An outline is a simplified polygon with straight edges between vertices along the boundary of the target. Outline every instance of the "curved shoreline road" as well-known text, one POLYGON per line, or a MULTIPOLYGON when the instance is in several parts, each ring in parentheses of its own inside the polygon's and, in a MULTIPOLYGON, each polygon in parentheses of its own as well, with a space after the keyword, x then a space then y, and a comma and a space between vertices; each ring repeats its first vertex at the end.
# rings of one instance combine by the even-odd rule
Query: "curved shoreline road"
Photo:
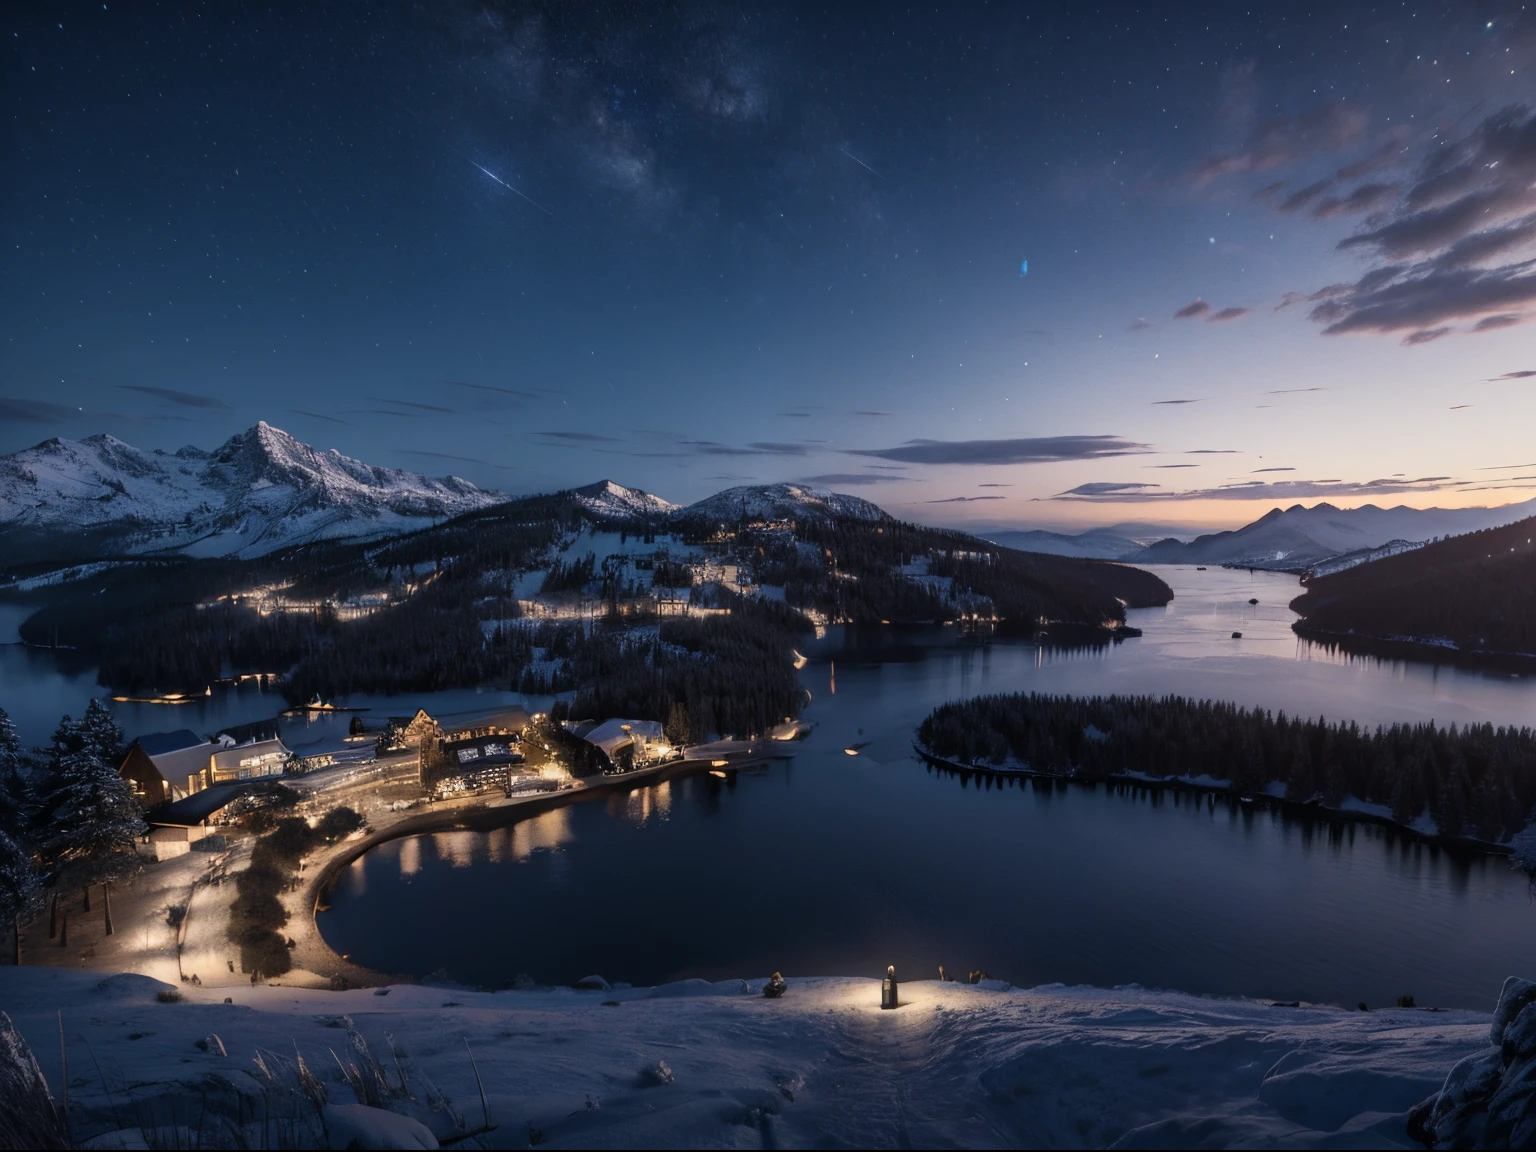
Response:
POLYGON ((294 970, 273 983, 315 982, 328 987, 337 976, 351 988, 415 982, 415 977, 377 972, 335 952, 323 936, 316 918, 341 872, 374 848, 397 838, 447 831, 487 831, 565 806, 707 770, 723 759, 736 768, 771 757, 773 750, 767 741, 734 741, 691 749, 694 755, 613 777, 600 777, 557 792, 545 792, 484 803, 457 804, 442 801, 429 812, 410 812, 358 839, 345 840, 306 858, 304 871, 310 878, 286 899, 294 970))

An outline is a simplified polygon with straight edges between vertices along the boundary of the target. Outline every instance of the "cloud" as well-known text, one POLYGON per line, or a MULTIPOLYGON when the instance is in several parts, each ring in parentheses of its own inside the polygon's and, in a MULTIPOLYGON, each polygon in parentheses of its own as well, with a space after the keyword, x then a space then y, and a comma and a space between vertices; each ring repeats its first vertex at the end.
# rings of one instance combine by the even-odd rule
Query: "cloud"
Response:
POLYGON ((1404 344, 1423 344, 1457 331, 1488 332, 1519 322, 1536 303, 1536 113, 1518 104, 1489 115, 1459 140, 1438 139, 1403 186, 1381 186, 1378 214, 1367 219, 1366 227, 1339 242, 1340 249, 1364 252, 1372 263, 1355 282, 1329 288, 1308 315, 1330 335, 1350 333, 1405 333, 1404 344))
POLYGON ((540 431, 532 434, 537 436, 559 441, 575 443, 615 443, 620 442, 618 438, 585 432, 574 431, 540 431))
POLYGON ((917 464, 941 465, 952 464, 985 465, 1021 464, 1094 459, 1151 452, 1149 446, 1111 435, 1083 435, 1033 438, 958 441, 914 440, 900 446, 885 449, 849 450, 849 454, 917 464))
POLYGON ((1152 469, 1182 469, 1200 467, 1200 465, 1192 463, 1169 463, 1171 464, 1149 465, 1144 467, 1152 469))
POLYGON ((1226 175, 1267 171, 1308 160, 1320 154, 1337 152, 1357 144, 1364 136, 1369 120, 1363 109, 1341 102, 1335 102, 1299 115, 1276 117, 1260 122, 1250 134, 1243 148, 1235 152, 1207 158, 1195 172, 1195 185, 1199 187, 1226 175))
POLYGON ((1210 398, 1192 398, 1190 399, 1174 399, 1151 402, 1152 406, 1180 405, 1197 404, 1210 398))
POLYGON ((1198 450, 1189 450, 1184 454, 1210 455, 1221 454, 1241 454, 1239 450, 1223 450, 1202 449, 1198 450))
POLYGON ((350 422, 336 417, 319 413, 303 410, 290 409, 290 413, 339 424, 350 425, 350 422))
POLYGON ((810 418, 812 414, 808 412, 783 412, 776 414, 782 417, 801 418, 810 418))
POLYGON ((1283 389, 1266 391, 1266 395, 1302 394, 1320 392, 1328 390, 1325 386, 1314 386, 1312 387, 1283 389))
POLYGON ((1318 497, 1329 499, 1351 496, 1377 497, 1403 493, 1424 493, 1464 489, 1469 482, 1455 480, 1449 477, 1422 477, 1417 479, 1386 478, 1360 482, 1325 480, 1245 481, 1213 488, 1186 490, 1149 490, 1152 486, 1136 486, 1110 483, 1084 484, 1052 498, 1058 500, 1100 502, 1182 502, 1216 500, 1271 501, 1290 501, 1318 497))
POLYGON ((1506 373, 1494 378, 1490 378, 1491 381, 1497 381, 1532 378, 1530 377, 1536 377, 1536 370, 1520 370, 1506 373))
POLYGON ((961 496, 925 501, 924 504, 943 504, 969 502, 1002 500, 1006 497, 994 495, 985 495, 983 496, 961 496))
POLYGON ((1268 467, 1253 470, 1254 473, 1285 472, 1292 472, 1296 470, 1294 467, 1268 467))
POLYGON ((497 464, 478 458, 421 450, 396 449, 397 454, 432 459, 437 459, 476 464, 507 471, 513 470, 511 466, 497 464))
POLYGON ((1127 331, 1135 331, 1147 329, 1154 326, 1152 322, 1144 317, 1138 317, 1135 321, 1128 326, 1127 331))
POLYGON ((1202 299, 1198 299, 1180 308, 1173 314, 1175 318, 1192 318, 1206 314, 1211 311, 1211 306, 1202 299))
POLYGON ((686 440, 679 442, 698 454, 714 456, 762 456, 766 455, 787 456, 803 456, 809 454, 805 444, 799 443, 765 442, 754 442, 744 447, 729 445, 714 441, 686 440))
POLYGON ((1096 482, 1083 484, 1059 494, 1052 498, 1077 497, 1095 498, 1118 494, 1137 494, 1149 489, 1161 487, 1155 484, 1138 482, 1096 482))
POLYGON ((1441 326, 1434 328, 1417 330, 1408 334, 1403 338, 1402 343, 1410 346, 1433 342, 1455 331, 1453 326, 1441 326))
POLYGON ((1247 314, 1249 309, 1242 307, 1228 307, 1216 312, 1207 318, 1207 322, 1225 322, 1235 320, 1247 314))
POLYGON ((79 417, 85 414, 82 410, 61 405, 28 399, 0 397, 0 421, 6 422, 46 424, 79 417))
POLYGON ((1503 314, 1485 317, 1474 326, 1473 332, 1480 332, 1496 330, 1517 325, 1523 321, 1525 317, 1517 314, 1503 314))
POLYGON ((1401 186, 1395 183, 1367 183, 1358 186, 1347 194, 1337 197, 1325 197, 1313 207, 1311 214, 1314 219, 1329 219, 1342 215, 1369 212, 1383 205, 1401 186))
POLYGON ((857 416, 868 417, 885 417, 894 415, 895 412, 878 410, 862 410, 852 413, 857 416))
POLYGON ((1016 486, 1010 483, 982 483, 977 485, 979 488, 1010 488, 1016 486))
POLYGON ((443 406, 409 401, 372 397, 375 402, 410 408, 419 411, 441 414, 458 414, 456 409, 443 406))
POLYGON ((913 478, 903 476, 874 473, 831 473, 817 476, 805 477, 800 482, 827 487, 835 485, 854 486, 872 485, 890 482, 902 482, 913 478))
POLYGON ((215 397, 161 387, 128 385, 119 385, 118 388, 137 392, 180 405, 202 409, 231 410, 228 403, 215 397))

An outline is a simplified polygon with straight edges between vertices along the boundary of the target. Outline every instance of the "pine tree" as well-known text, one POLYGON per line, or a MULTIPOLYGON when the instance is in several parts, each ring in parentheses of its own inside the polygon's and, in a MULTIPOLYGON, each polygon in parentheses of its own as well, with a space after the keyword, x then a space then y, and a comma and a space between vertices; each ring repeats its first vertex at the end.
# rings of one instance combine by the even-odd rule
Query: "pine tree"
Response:
POLYGON ((48 801, 52 821, 40 844, 44 855, 51 863, 56 885, 79 885, 87 892, 93 883, 106 885, 105 920, 107 934, 112 934, 109 884, 135 872, 139 864, 135 842, 147 829, 126 781, 91 750, 84 748, 61 757, 48 801))
POLYGON ((21 927, 23 921, 38 913, 43 905, 42 884, 30 855, 18 840, 4 831, 0 831, 0 920, 10 923, 14 940, 14 962, 18 967, 22 962, 21 927))

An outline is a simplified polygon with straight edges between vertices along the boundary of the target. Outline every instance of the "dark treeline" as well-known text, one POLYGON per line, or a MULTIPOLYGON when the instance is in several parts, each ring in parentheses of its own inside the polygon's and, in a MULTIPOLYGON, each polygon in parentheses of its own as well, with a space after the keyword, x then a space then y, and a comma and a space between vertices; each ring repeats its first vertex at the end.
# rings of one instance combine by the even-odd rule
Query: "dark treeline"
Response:
POLYGON ((802 615, 776 602, 748 599, 729 595, 731 614, 662 619, 656 633, 637 634, 620 628, 598 628, 589 633, 577 625, 541 625, 533 638, 547 657, 560 661, 558 673, 526 674, 520 686, 526 692, 575 691, 569 714, 579 718, 627 717, 665 722, 682 744, 704 739, 713 731, 728 736, 752 736, 798 714, 805 699, 793 666, 793 644, 811 628, 802 615))
POLYGON ((937 757, 980 766, 1001 764, 1011 756, 1034 770, 1094 779, 1134 772, 1157 778, 1206 776, 1230 781, 1234 791, 1261 792, 1272 782, 1284 783, 1286 799, 1338 806, 1348 796, 1390 807, 1394 819, 1406 824, 1427 813, 1443 834, 1502 842, 1528 825, 1536 807, 1536 730, 1474 725, 1445 729, 1426 723, 1368 730, 1355 725, 1296 719, 1223 703, 1172 697, 1112 697, 1076 698, 1020 694, 987 696, 941 706, 922 722, 918 737, 937 757))
POLYGON ((1166 604, 1173 594, 1157 576, 1123 565, 1026 553, 992 544, 966 534, 890 521, 808 520, 797 526, 796 537, 816 550, 810 558, 800 549, 763 549, 764 564, 786 584, 786 595, 794 603, 815 607, 835 618, 858 620, 952 620, 972 602, 987 599, 999 616, 1024 630, 1033 630, 1040 621, 1063 621, 1093 626, 1123 622, 1125 608, 1166 604), (896 569, 926 558, 930 575, 952 580, 952 595, 946 599, 933 583, 913 580, 896 569))
POLYGON ((1315 579, 1290 606, 1305 618, 1293 626, 1302 635, 1418 641, 1450 640, 1465 652, 1536 653, 1536 517, 1507 526, 1441 540, 1417 550, 1315 579))

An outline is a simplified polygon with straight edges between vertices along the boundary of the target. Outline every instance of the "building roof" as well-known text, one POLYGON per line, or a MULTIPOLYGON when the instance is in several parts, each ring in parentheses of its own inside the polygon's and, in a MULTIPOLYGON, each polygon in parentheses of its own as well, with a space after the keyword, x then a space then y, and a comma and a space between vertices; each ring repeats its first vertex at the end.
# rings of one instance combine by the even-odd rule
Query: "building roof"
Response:
POLYGON ((213 752, 212 765, 216 771, 233 771, 242 766, 240 762, 276 755, 286 757, 290 752, 281 740, 272 739, 222 748, 213 752))
POLYGON ((228 736, 237 744, 245 744, 260 740, 264 741, 277 739, 279 734, 279 718, 273 718, 222 728, 216 735, 220 737, 228 736))
POLYGON ((488 727, 519 731, 531 722, 527 710, 517 705, 508 705, 494 708, 441 715, 434 719, 443 732, 450 733, 488 727))
POLYGON ((233 783, 207 788, 183 799, 158 807, 146 815, 147 822, 154 826, 196 826, 254 787, 251 783, 233 783))
POLYGON ((135 741, 147 755, 154 757, 206 743, 203 737, 187 729, 182 729, 170 732, 145 734, 137 737, 135 741))
POLYGON ((659 741, 665 739, 661 722, 615 718, 603 722, 584 734, 583 738, 602 749, 611 758, 619 748, 637 738, 646 741, 659 741))
POLYGON ((156 769, 166 781, 179 788, 186 784, 186 778, 209 767, 211 758, 219 745, 208 743, 201 743, 148 757, 156 769))

